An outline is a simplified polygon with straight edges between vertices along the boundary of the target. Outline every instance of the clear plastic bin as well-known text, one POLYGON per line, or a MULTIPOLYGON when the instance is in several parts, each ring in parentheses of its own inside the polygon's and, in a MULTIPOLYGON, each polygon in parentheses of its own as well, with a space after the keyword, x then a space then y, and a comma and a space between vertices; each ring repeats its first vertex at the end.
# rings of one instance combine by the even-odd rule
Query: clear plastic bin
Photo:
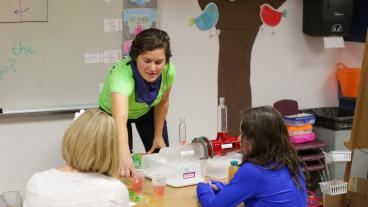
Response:
POLYGON ((344 182, 341 180, 338 180, 334 181, 320 182, 319 184, 321 188, 321 192, 324 194, 331 195, 336 195, 343 194, 347 193, 348 183, 344 182))
POLYGON ((237 160, 240 164, 242 160, 242 154, 233 152, 230 152, 223 156, 215 156, 211 159, 206 160, 206 176, 207 176, 214 179, 226 179, 228 176, 228 168, 232 160, 237 160))

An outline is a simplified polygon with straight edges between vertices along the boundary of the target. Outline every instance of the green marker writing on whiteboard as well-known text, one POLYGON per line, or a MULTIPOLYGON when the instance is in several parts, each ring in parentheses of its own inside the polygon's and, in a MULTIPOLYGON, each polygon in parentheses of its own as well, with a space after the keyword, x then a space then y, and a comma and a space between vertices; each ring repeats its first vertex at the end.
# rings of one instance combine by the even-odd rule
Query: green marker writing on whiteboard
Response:
POLYGON ((36 53, 36 50, 33 49, 32 46, 23 44, 21 41, 19 42, 15 42, 13 43, 13 47, 11 48, 12 52, 15 56, 24 55, 32 55, 36 53))

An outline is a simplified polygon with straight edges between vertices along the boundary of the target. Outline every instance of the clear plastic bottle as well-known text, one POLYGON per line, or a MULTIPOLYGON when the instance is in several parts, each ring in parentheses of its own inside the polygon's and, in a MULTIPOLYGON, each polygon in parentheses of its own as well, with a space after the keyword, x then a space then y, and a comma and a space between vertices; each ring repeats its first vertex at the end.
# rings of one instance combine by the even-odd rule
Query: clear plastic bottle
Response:
POLYGON ((179 129, 179 143, 183 145, 186 144, 186 127, 185 118, 180 118, 179 129))
POLYGON ((229 168, 228 169, 228 181, 229 183, 234 176, 238 169, 238 162, 237 160, 233 160, 229 163, 231 164, 229 168))
POLYGON ((217 139, 219 139, 221 140, 227 137, 227 108, 225 104, 225 99, 224 97, 220 97, 219 99, 219 103, 217 111, 217 139))

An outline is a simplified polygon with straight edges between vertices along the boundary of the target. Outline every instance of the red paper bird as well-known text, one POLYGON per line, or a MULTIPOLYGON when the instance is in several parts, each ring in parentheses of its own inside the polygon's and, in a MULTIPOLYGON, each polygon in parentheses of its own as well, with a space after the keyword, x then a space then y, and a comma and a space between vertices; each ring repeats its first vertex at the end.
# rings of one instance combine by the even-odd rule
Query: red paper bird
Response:
POLYGON ((268 26, 273 27, 277 26, 280 22, 282 17, 286 17, 287 13, 286 9, 282 12, 281 12, 273 8, 271 5, 267 4, 264 4, 260 6, 260 17, 263 23, 268 26))

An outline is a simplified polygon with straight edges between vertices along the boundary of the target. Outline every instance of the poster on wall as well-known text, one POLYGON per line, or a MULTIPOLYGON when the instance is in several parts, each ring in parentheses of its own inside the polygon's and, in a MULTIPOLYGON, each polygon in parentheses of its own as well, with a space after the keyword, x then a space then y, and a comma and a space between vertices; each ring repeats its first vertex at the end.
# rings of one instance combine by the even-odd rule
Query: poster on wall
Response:
POLYGON ((155 28, 157 24, 157 0, 124 0, 123 7, 124 8, 122 17, 123 27, 123 44, 122 46, 123 56, 128 56, 132 41, 135 37, 138 34, 142 31, 149 28, 155 28))

